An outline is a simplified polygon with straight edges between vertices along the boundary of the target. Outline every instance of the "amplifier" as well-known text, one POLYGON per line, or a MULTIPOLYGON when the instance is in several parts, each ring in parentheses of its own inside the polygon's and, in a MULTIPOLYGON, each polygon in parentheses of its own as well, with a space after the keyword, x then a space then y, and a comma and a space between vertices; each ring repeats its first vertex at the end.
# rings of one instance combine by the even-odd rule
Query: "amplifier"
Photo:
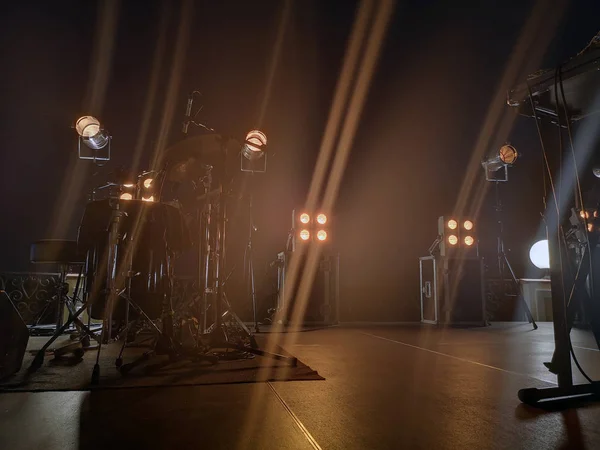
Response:
POLYGON ((485 326, 487 322, 484 283, 484 272, 483 259, 479 257, 459 257, 455 258, 427 256, 419 258, 420 274, 420 280, 421 322, 432 324, 465 325, 485 326))

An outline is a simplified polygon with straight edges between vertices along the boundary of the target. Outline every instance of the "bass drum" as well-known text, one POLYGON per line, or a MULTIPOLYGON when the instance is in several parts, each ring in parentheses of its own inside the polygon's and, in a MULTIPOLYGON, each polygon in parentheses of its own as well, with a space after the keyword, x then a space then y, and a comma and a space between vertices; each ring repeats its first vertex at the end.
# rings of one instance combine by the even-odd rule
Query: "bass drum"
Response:
MULTIPOLYGON (((189 246, 189 237, 178 209, 169 205, 138 200, 127 200, 108 199, 88 203, 79 229, 78 242, 79 250, 86 255, 85 288, 92 301, 91 317, 103 321, 108 301, 107 282, 110 253, 109 244, 111 224, 115 216, 115 207, 119 210, 118 239, 114 248, 117 261, 115 275, 118 292, 126 288, 128 280, 127 275, 131 275, 131 298, 152 320, 160 317, 165 307, 170 308, 173 273, 172 260, 174 255, 189 246), (131 259, 131 273, 128 263, 131 259)), ((125 318, 126 302, 118 298, 113 311, 113 320, 121 320, 125 318)))

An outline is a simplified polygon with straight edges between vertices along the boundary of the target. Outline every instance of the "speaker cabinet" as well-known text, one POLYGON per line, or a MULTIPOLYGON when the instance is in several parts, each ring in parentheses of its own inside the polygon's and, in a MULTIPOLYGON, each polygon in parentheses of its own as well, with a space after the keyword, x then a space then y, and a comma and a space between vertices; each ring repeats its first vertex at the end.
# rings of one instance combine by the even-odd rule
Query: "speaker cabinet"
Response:
POLYGON ((29 333, 28 329, 14 305, 5 291, 0 291, 0 381, 19 371, 21 368, 28 342, 29 337, 29 333))

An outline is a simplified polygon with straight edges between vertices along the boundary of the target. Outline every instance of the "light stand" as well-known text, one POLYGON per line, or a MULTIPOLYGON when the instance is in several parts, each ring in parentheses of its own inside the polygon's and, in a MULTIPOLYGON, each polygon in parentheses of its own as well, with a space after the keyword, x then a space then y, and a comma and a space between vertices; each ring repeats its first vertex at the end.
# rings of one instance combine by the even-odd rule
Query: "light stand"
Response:
POLYGON ((505 252, 505 249, 503 237, 503 231, 504 227, 502 219, 502 204, 500 195, 499 184, 500 181, 494 181, 495 187, 495 209, 497 216, 498 231, 497 238, 497 250, 498 268, 503 299, 506 299, 508 295, 506 290, 505 281, 505 269, 508 269, 511 279, 516 290, 516 294, 521 303, 527 317, 529 323, 532 324, 534 329, 537 329, 538 327, 524 298, 521 293, 520 284, 517 278, 505 252))
POLYGON ((265 173, 267 169, 267 151, 266 153, 267 140, 266 135, 262 132, 258 130, 252 130, 247 135, 240 156, 240 170, 243 172, 249 172, 250 177, 249 198, 249 226, 248 239, 244 257, 245 274, 247 283, 247 291, 252 304, 253 312, 254 331, 258 333, 260 330, 257 315, 257 307, 256 294, 253 252, 253 234, 257 229, 254 223, 253 214, 254 173, 265 173))
MULTIPOLYGON (((249 226, 248 239, 244 257, 247 282, 247 289, 251 299, 253 311, 254 331, 259 334, 260 330, 257 315, 257 304, 255 282, 255 277, 253 259, 253 234, 257 229, 253 220, 253 180, 251 177, 249 192, 249 226)), ((253 178, 253 172, 249 175, 253 178)))
POLYGON ((217 177, 218 181, 218 198, 216 207, 218 211, 217 228, 214 238, 216 242, 215 246, 214 289, 216 296, 213 307, 214 323, 206 329, 203 336, 207 338, 208 347, 214 349, 232 349, 287 362, 291 366, 297 366, 297 359, 293 357, 264 351, 259 349, 254 336, 233 310, 228 300, 224 289, 225 279, 226 229, 228 221, 226 207, 226 196, 223 183, 226 176, 226 164, 227 158, 226 145, 224 142, 221 152, 220 170, 217 177), (250 346, 232 342, 224 320, 227 318, 232 319, 242 330, 245 335, 250 341, 250 346))

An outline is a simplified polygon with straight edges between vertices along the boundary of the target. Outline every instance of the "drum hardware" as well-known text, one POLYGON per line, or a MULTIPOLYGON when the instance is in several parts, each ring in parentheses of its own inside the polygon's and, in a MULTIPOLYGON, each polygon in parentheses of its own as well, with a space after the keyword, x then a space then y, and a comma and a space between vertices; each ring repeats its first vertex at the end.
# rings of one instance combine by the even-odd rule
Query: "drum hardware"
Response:
MULTIPOLYGON (((75 241, 48 240, 34 242, 31 247, 31 262, 36 263, 41 263, 45 264, 52 263, 58 264, 60 273, 57 290, 55 296, 57 307, 57 315, 55 333, 37 353, 30 367, 30 371, 36 371, 43 363, 46 352, 55 341, 68 330, 73 330, 74 325, 78 335, 71 335, 79 339, 78 351, 89 347, 91 339, 98 341, 99 339, 93 331, 79 319, 79 315, 86 309, 85 305, 76 312, 76 306, 79 301, 78 293, 83 271, 83 263, 77 256, 77 246, 75 241), (67 273, 70 265, 79 265, 80 268, 73 295, 70 299, 68 295, 67 273), (68 318, 63 324, 64 311, 67 307, 68 318)), ((72 351, 72 343, 62 348, 54 349, 55 358, 72 351)))
POLYGON ((214 323, 207 331, 203 337, 208 337, 209 347, 214 349, 223 348, 236 350, 278 360, 285 361, 295 367, 297 363, 297 358, 264 351, 259 349, 254 336, 239 317, 233 310, 224 290, 225 284, 222 273, 225 267, 226 235, 226 229, 227 219, 225 197, 223 186, 222 177, 219 177, 219 194, 217 242, 217 261, 215 269, 215 282, 217 293, 217 298, 214 305, 214 323), (246 338, 250 340, 250 346, 237 343, 231 342, 231 337, 224 319, 229 318, 240 326, 244 333, 246 338))

